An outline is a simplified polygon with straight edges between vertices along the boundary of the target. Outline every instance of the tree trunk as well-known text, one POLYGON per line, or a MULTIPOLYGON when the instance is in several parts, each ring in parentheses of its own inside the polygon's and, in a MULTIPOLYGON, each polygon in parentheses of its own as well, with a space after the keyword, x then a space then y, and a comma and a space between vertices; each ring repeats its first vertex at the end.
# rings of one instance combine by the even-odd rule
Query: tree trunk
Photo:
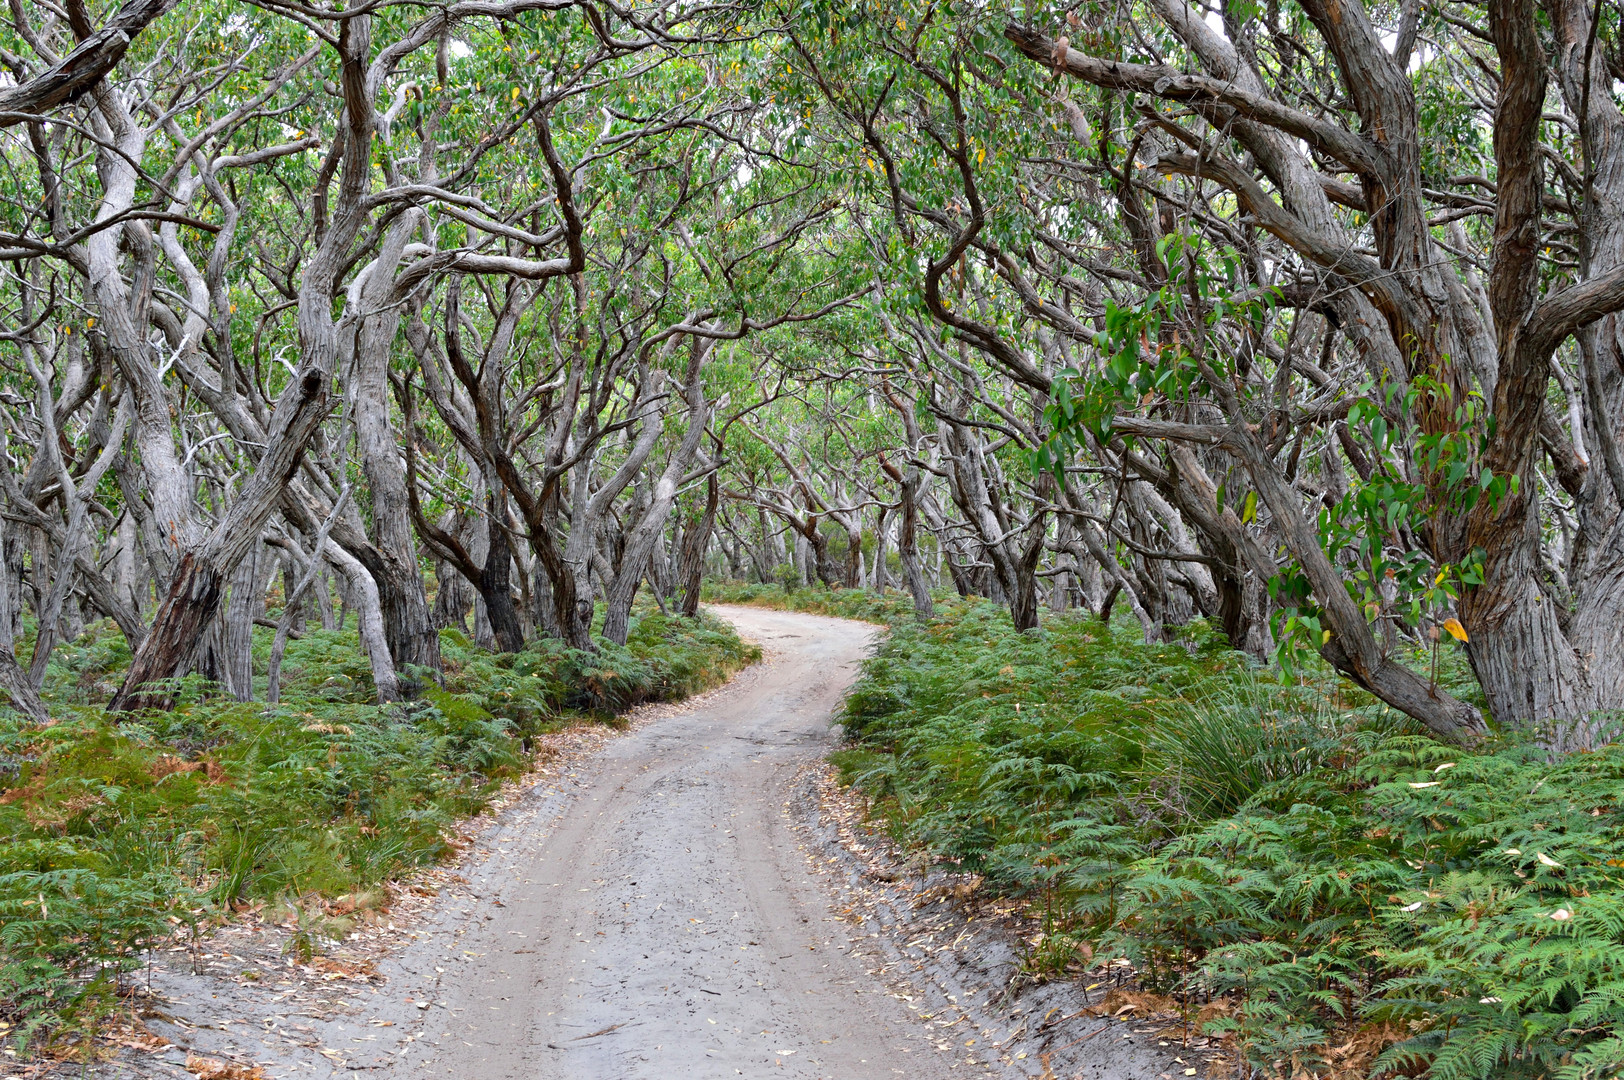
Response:
POLYGON ((1040 606, 1037 589, 1036 569, 1044 548, 1045 524, 1043 514, 1039 511, 1028 528, 1030 534, 1026 546, 1011 563, 1011 579, 1010 604, 1012 621, 1017 632, 1040 628, 1040 606))
POLYGON ((679 610, 684 617, 693 618, 698 614, 703 576, 705 554, 710 542, 719 502, 720 486, 717 473, 713 471, 707 479, 707 495, 702 513, 684 529, 678 576, 682 593, 679 610))
POLYGON ((862 587, 863 567, 863 558, 861 544, 861 529, 860 525, 855 529, 846 526, 847 543, 842 580, 843 586, 848 589, 856 589, 862 587))
MULTIPOLYGON (((190 487, 175 448, 168 395, 145 347, 150 294, 126 290, 118 264, 119 230, 103 230, 85 242, 89 277, 109 345, 134 397, 134 430, 159 520, 184 547, 152 627, 136 651, 125 682, 108 706, 111 713, 168 701, 165 692, 145 693, 144 684, 174 677, 219 609, 224 580, 257 543, 328 411, 328 394, 338 351, 332 308, 334 287, 366 215, 360 206, 372 174, 371 143, 376 130, 372 102, 366 89, 366 66, 371 50, 371 16, 362 14, 346 22, 339 36, 340 78, 345 103, 343 137, 346 144, 332 222, 300 280, 297 304, 301 365, 282 391, 269 420, 264 448, 249 479, 214 528, 197 542, 190 487)), ((134 171, 122 157, 116 164, 109 155, 107 169, 124 174, 106 201, 127 205, 133 201, 134 171)))
POLYGON ((221 625, 221 682, 228 694, 240 701, 253 700, 252 663, 252 627, 263 598, 264 577, 260 568, 264 549, 262 544, 254 553, 243 559, 230 576, 229 594, 219 618, 221 625))
POLYGON ((390 417, 389 361, 401 316, 401 306, 394 301, 394 279, 410 236, 420 226, 421 212, 404 213, 389 231, 378 255, 359 275, 351 291, 339 340, 352 340, 345 331, 354 325, 354 419, 357 447, 369 489, 376 561, 366 561, 378 587, 386 637, 397 669, 412 666, 440 670, 439 640, 429 609, 418 560, 400 439, 416 437, 414 431, 398 432, 390 417))
POLYGON ((204 631, 217 613, 226 576, 218 566, 194 551, 184 553, 174 571, 169 589, 156 614, 153 625, 141 647, 134 656, 123 685, 107 707, 111 713, 153 708, 162 710, 172 707, 173 695, 168 689, 146 690, 147 684, 170 680, 191 656, 204 631))
POLYGON ((888 542, 891 524, 888 507, 883 506, 878 509, 875 530, 876 540, 869 585, 876 594, 883 595, 889 586, 889 575, 886 563, 888 542))
POLYGON ((10 573, 0 566, 0 690, 4 691, 13 707, 37 723, 47 720, 47 713, 35 684, 19 663, 15 654, 12 622, 8 613, 12 606, 11 600, 10 573))
POLYGON ((498 652, 507 653, 520 652, 524 647, 524 631, 512 597, 511 580, 512 552, 507 533, 498 517, 499 508, 494 502, 488 505, 488 546, 484 566, 476 586, 484 605, 498 652))
POLYGON ((348 599, 358 614, 358 634, 362 649, 369 659, 378 701, 384 703, 401 700, 401 693, 398 678, 388 644, 380 600, 375 580, 362 563, 341 546, 329 539, 322 552, 346 579, 348 599))
POLYGON ((432 615, 436 627, 456 629, 465 635, 470 633, 467 621, 467 615, 477 594, 473 587, 451 562, 442 560, 438 563, 436 572, 438 584, 432 615))
MULTIPOLYGON (((881 457, 882 468, 899 484, 899 516, 897 536, 898 553, 904 579, 912 597, 917 619, 929 619, 934 614, 933 601, 922 569, 918 546, 918 495, 921 479, 919 467, 910 463, 904 471, 881 457)), ((911 415, 898 403, 912 431, 911 415)))
POLYGON ((803 588, 810 584, 810 575, 808 567, 808 547, 804 538, 799 533, 792 530, 794 568, 797 586, 803 588))
MULTIPOLYGON (((303 600, 313 585, 321 586, 323 581, 323 555, 332 526, 343 512, 349 499, 350 490, 347 484, 341 490, 330 513, 318 529, 313 544, 311 557, 307 560, 292 539, 283 539, 279 544, 289 556, 284 566, 285 606, 274 635, 267 668, 267 701, 274 705, 280 701, 280 673, 287 642, 296 625, 302 626, 304 622, 302 611, 303 600)), ((323 589, 321 602, 325 623, 331 619, 331 611, 323 589)))

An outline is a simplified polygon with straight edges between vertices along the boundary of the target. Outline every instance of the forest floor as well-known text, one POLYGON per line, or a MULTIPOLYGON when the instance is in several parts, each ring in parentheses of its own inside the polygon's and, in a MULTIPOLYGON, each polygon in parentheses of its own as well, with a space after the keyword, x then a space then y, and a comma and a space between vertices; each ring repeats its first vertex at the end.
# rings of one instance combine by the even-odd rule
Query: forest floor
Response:
POLYGON ((580 729, 555 739, 550 758, 469 840, 462 864, 424 874, 400 892, 386 917, 305 964, 289 958, 290 928, 248 920, 153 960, 143 994, 144 1032, 130 1031, 126 1051, 91 1071, 101 1077, 227 1080, 298 1077, 663 1078, 754 1076, 835 1078, 968 1076, 1164 1080, 1195 1075, 1206 1055, 1175 1025, 1159 1025, 1102 971, 1077 980, 1031 985, 1019 973, 1028 925, 1014 908, 975 896, 972 884, 917 870, 862 824, 858 805, 822 760, 834 736, 829 721, 875 632, 863 623, 732 606, 719 612, 765 649, 765 659, 723 687, 685 703, 641 708, 624 731, 580 729))

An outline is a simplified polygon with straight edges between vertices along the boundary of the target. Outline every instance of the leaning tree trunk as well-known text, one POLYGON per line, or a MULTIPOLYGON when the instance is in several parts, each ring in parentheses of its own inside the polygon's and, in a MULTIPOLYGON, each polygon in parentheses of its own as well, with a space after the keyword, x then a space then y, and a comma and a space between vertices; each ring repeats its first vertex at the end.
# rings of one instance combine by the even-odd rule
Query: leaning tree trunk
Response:
MULTIPOLYGON (((375 128, 372 104, 366 88, 366 63, 371 48, 370 16, 360 15, 349 22, 340 38, 341 78, 347 120, 342 174, 329 229, 301 278, 297 305, 302 364, 283 390, 269 421, 265 450, 233 505, 201 542, 189 544, 180 555, 152 627, 136 651, 124 682, 107 707, 110 712, 169 705, 169 694, 145 692, 145 684, 175 677, 218 610, 225 580, 260 539, 262 529, 278 505, 328 409, 328 391, 337 358, 337 337, 332 315, 333 288, 363 221, 362 200, 372 175, 370 147, 375 128)), ((145 459, 150 450, 162 463, 156 486, 177 509, 159 518, 192 528, 190 494, 167 490, 185 479, 175 453, 167 395, 145 349, 145 323, 133 320, 117 263, 116 230, 106 230, 86 243, 93 253, 91 279, 119 368, 135 393, 136 439, 145 459)), ((133 175, 123 182, 133 191, 133 175)))
POLYGON ((169 589, 155 616, 153 627, 133 659, 122 687, 109 704, 109 711, 118 712, 147 708, 167 709, 173 701, 167 689, 147 690, 146 685, 172 679, 191 656, 204 631, 217 613, 226 576, 218 562, 207 558, 197 551, 189 551, 183 554, 173 573, 169 589))

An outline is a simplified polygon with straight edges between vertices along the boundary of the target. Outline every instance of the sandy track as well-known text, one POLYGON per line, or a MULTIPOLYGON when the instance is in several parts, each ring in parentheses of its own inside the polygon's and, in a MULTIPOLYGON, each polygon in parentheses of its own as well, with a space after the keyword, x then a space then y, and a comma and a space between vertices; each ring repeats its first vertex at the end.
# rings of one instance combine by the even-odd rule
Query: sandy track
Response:
POLYGON ((915 1021, 849 956, 845 928, 830 917, 826 889, 813 879, 784 812, 795 771, 828 745, 830 717, 871 637, 861 624, 791 613, 730 608, 725 615, 769 652, 767 660, 692 712, 658 721, 608 745, 577 772, 578 794, 564 806, 554 829, 486 841, 506 850, 500 871, 474 886, 492 905, 402 957, 401 966, 420 980, 438 974, 425 1037, 397 1073, 414 1076, 621 1078, 737 1076, 841 1077, 949 1075, 950 1069, 915 1021))
POLYGON ((977 1054, 911 1014, 896 994, 915 995, 832 908, 831 881, 813 872, 809 851, 820 843, 805 828, 810 765, 832 744, 831 717, 872 639, 872 626, 809 615, 730 607, 721 613, 766 651, 766 659, 696 702, 662 709, 525 794, 486 829, 423 921, 401 926, 373 979, 291 982, 276 935, 246 927, 221 931, 196 969, 164 954, 150 972, 158 1007, 146 1013, 151 1030, 175 1043, 160 1055, 127 1055, 97 1073, 107 1077, 184 1077, 189 1052, 263 1067, 267 1077, 459 1078, 546 1080, 705 1080, 737 1076, 854 1079, 905 1076, 919 1080, 986 1074, 977 1054))

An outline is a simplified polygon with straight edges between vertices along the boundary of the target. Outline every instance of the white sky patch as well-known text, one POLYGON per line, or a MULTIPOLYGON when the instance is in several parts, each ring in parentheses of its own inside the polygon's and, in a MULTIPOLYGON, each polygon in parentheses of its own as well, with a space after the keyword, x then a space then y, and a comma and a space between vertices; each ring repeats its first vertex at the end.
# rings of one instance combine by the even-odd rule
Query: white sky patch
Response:
MULTIPOLYGON (((1408 72, 1413 75, 1428 61, 1434 58, 1432 51, 1423 41, 1417 40, 1408 61, 1408 72)), ((1229 40, 1221 14, 1217 11, 1209 10, 1203 14, 1203 20, 1213 31, 1226 40, 1229 40)), ((1396 46, 1398 38, 1396 30, 1378 31, 1382 46, 1391 54, 1396 46)))
MULTIPOLYGON (((1411 54, 1408 59, 1408 73, 1413 75, 1428 61, 1433 58, 1432 52, 1426 43, 1418 38, 1412 47, 1411 54)), ((1388 53, 1392 54, 1398 42, 1398 35, 1396 30, 1379 32, 1380 41, 1388 53)))
POLYGON ((453 58, 460 59, 465 59, 473 55, 473 49, 466 42, 453 39, 448 48, 448 52, 453 58))

